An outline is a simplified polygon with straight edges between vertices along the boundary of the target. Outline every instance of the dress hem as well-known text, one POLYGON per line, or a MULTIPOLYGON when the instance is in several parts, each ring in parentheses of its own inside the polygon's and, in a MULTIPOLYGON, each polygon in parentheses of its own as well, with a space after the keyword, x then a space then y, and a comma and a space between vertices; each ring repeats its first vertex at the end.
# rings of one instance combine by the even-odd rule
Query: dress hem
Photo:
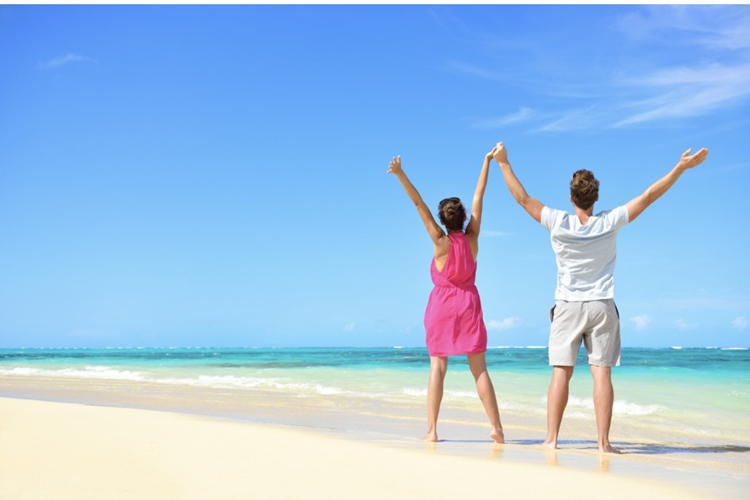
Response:
POLYGON ((433 353, 428 350, 428 354, 432 357, 445 357, 472 354, 484 353, 488 350, 485 348, 483 349, 471 350, 467 351, 463 351, 447 354, 440 353, 438 354, 433 353))

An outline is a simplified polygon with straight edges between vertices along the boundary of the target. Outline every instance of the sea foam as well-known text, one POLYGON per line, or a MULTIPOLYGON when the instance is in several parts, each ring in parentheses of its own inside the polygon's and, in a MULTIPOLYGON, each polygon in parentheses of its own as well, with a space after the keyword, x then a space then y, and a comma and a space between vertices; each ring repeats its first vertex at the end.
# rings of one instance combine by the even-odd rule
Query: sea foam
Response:
POLYGON ((0 375, 21 376, 58 377, 69 378, 98 379, 123 380, 144 381, 145 379, 140 372, 125 370, 119 370, 108 367, 98 366, 87 366, 83 369, 69 368, 57 370, 25 367, 18 367, 11 369, 0 369, 0 375))
MULTIPOLYGON (((624 400, 615 400, 613 404, 613 414, 627 416, 642 416, 649 415, 668 409, 664 406, 660 405, 641 405, 624 400)), ((594 403, 592 398, 579 398, 571 395, 568 400, 568 408, 584 408, 594 410, 594 403)), ((547 401, 547 397, 542 397, 542 402, 546 405, 547 401)))

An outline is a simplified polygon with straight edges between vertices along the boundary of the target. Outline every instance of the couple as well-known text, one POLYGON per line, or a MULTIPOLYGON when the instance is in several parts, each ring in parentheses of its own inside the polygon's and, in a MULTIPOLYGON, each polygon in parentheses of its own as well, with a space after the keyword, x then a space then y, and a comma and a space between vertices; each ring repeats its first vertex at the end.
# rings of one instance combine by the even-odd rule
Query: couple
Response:
POLYGON ((613 299, 617 233, 672 187, 683 172, 702 163, 709 153, 705 148, 692 155, 689 148, 669 173, 649 187, 644 193, 616 209, 593 214, 594 203, 598 200, 599 182, 589 170, 577 170, 569 186, 574 213, 549 208, 527 193, 511 168, 504 145, 500 141, 485 157, 473 199, 470 218, 465 230, 466 212, 459 198, 446 198, 439 203, 438 214, 445 231, 436 223, 430 211, 402 169, 400 156, 391 160, 388 172, 396 175, 418 212, 434 245, 434 258, 431 265, 431 276, 435 286, 430 295, 425 315, 426 340, 431 365, 428 386, 428 427, 424 440, 438 441, 436 427, 449 355, 466 354, 479 396, 490 420, 492 440, 503 444, 504 438, 494 388, 486 368, 485 357, 487 338, 478 291, 474 285, 483 200, 492 158, 499 163, 508 190, 530 216, 549 230, 558 268, 554 307, 550 313, 549 363, 553 368, 547 403, 547 437, 543 445, 557 449, 559 429, 568 398, 569 382, 572 376, 581 342, 585 345, 594 382, 594 402, 598 436, 598 447, 601 452, 617 453, 608 441, 614 397, 610 368, 620 364, 620 332, 619 315, 613 299))

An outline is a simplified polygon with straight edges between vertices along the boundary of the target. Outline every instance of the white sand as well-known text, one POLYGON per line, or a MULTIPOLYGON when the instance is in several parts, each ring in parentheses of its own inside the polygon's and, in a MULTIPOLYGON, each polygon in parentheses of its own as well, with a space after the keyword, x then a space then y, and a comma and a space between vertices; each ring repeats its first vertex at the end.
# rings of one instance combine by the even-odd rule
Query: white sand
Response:
POLYGON ((0 499, 80 500, 159 499, 298 499, 321 498, 348 499, 490 498, 507 499, 568 499, 599 498, 631 500, 687 500, 703 498, 672 485, 558 467, 446 455, 425 448, 405 449, 377 443, 355 441, 311 431, 173 413, 0 398, 0 499))

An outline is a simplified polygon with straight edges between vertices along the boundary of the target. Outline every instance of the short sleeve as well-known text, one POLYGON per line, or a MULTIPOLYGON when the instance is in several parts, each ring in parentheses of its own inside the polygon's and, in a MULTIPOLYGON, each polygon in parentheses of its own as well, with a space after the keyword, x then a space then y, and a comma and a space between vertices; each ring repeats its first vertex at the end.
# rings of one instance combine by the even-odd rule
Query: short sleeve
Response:
POLYGON ((555 227, 557 219, 560 217, 561 211, 544 206, 541 213, 540 222, 548 231, 552 231, 553 227, 555 227))
POLYGON ((615 229, 619 229, 629 223, 629 214, 626 204, 621 206, 607 212, 606 217, 610 225, 615 229))

